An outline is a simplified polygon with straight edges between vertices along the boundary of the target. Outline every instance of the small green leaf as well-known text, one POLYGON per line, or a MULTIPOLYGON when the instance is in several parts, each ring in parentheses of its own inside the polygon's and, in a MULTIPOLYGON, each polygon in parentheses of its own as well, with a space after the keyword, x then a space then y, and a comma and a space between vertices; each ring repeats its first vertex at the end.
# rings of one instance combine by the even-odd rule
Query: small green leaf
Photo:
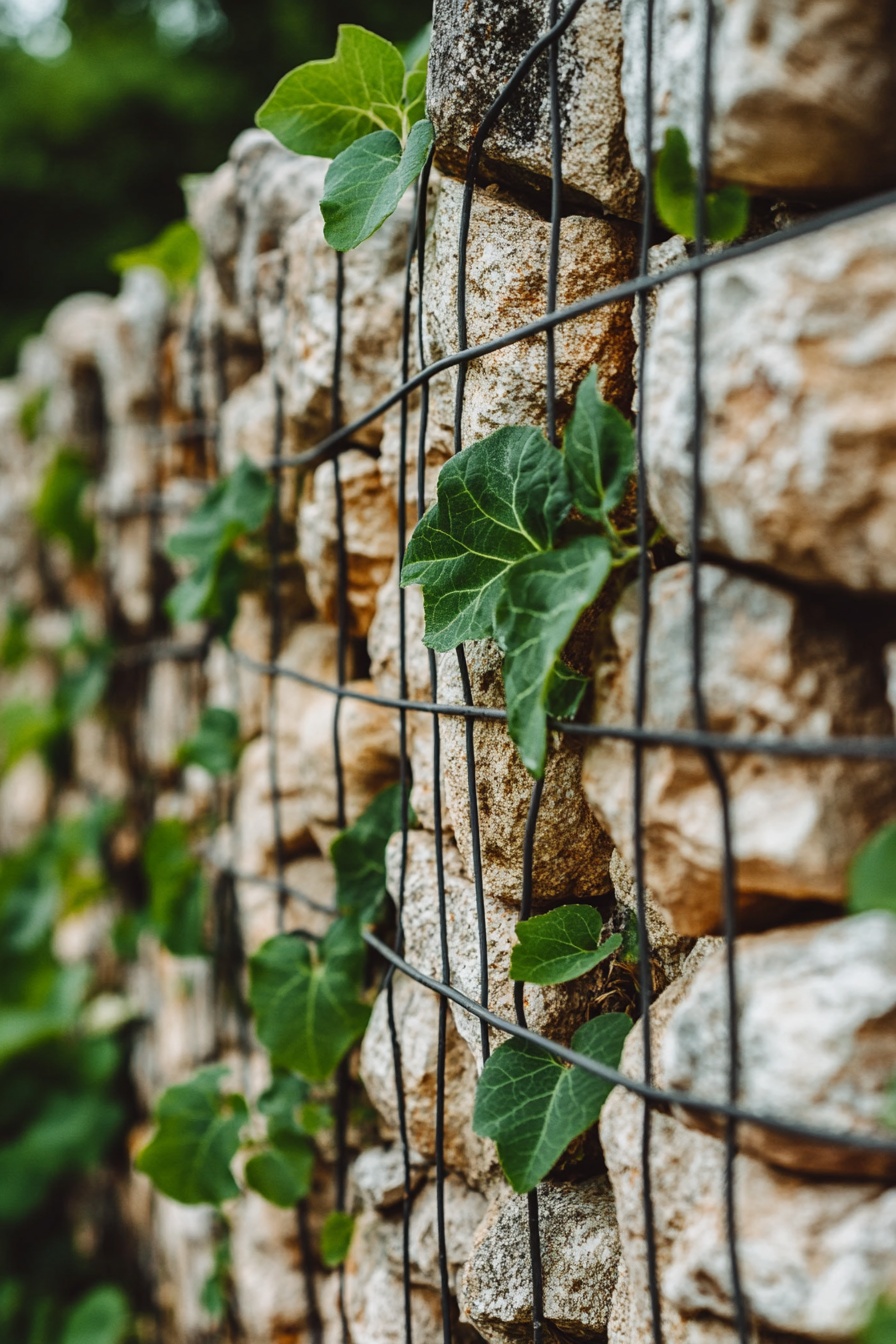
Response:
POLYGON ((420 519, 408 545, 401 580, 403 586, 418 584, 423 588, 425 619, 424 644, 439 651, 449 650, 466 640, 490 637, 494 632, 495 607, 511 567, 526 558, 549 549, 572 504, 564 459, 537 428, 514 427, 501 429, 447 461, 438 476, 436 503, 420 519))
POLYGON ((321 1231, 320 1246, 321 1260, 326 1267, 334 1268, 343 1263, 348 1254, 353 1233, 355 1220, 352 1215, 338 1210, 329 1214, 324 1223, 321 1231))
POLYGON ((431 24, 428 24, 408 47, 403 54, 407 70, 405 81, 405 99, 408 124, 412 126, 425 117, 426 103, 426 91, 431 24), (425 49, 421 46, 425 41, 425 49))
POLYGON ((77 1305, 68 1316, 61 1344, 122 1344, 130 1329, 131 1313, 127 1298, 121 1289, 112 1285, 104 1285, 91 1290, 77 1305))
POLYGON ((392 131, 376 131, 356 141, 335 158, 326 174, 324 194, 321 200, 325 239, 337 251, 350 251, 371 236, 393 214, 406 190, 416 179, 424 167, 434 135, 432 123, 422 120, 414 124, 404 150, 398 137, 392 131))
MULTIPOLYGON (((402 789, 399 783, 378 794, 373 801, 353 825, 336 836, 331 845, 331 854, 336 874, 336 899, 340 913, 355 915, 363 923, 372 923, 378 918, 386 891, 386 868, 385 853, 389 838, 402 826, 402 789)), ((413 826, 416 822, 413 810, 408 806, 408 825, 413 826)))
POLYGON ((190 516, 183 528, 171 537, 166 548, 170 557, 206 561, 215 559, 232 546, 235 541, 258 530, 266 519, 273 497, 273 489, 266 473, 243 457, 231 474, 217 482, 190 516))
MULTIPOLYGON (((666 132, 664 145, 657 158, 654 174, 655 209, 660 219, 667 228, 692 240, 696 235, 697 223, 698 175, 691 163, 687 141, 681 129, 669 128, 666 132)), ((717 191, 708 191, 705 200, 706 238, 715 241, 730 241, 742 235, 749 222, 750 200, 748 193, 741 186, 729 185, 717 191)))
POLYGON ((215 1320, 219 1320, 226 1310, 231 1283, 232 1251, 229 1232, 221 1219, 223 1225, 218 1232, 218 1239, 214 1249, 213 1267, 202 1288, 200 1296, 200 1304, 205 1312, 215 1320))
POLYGON ((510 974, 511 979, 540 984, 559 984, 583 975, 619 948, 622 942, 622 934, 614 934, 602 942, 603 921, 598 911, 589 906, 568 904, 516 924, 518 942, 511 953, 510 974))
POLYGON ((135 1160, 135 1166, 149 1177, 161 1192, 184 1204, 218 1204, 237 1195, 239 1191, 229 1167, 239 1145, 240 1131, 248 1118, 248 1109, 243 1098, 237 1094, 221 1095, 220 1084, 228 1071, 226 1067, 216 1066, 201 1070, 189 1082, 169 1088, 160 1098, 156 1110, 157 1133, 135 1160))
MULTIPOLYGON (((540 1048, 512 1038, 497 1048, 485 1065, 478 1084, 472 1122, 475 1133, 495 1140, 501 1165, 514 1190, 525 1193, 546 1176, 570 1143, 593 1124, 614 1085, 581 1069, 568 1067, 540 1048)), ((581 1026, 572 1038, 572 1048, 596 1061, 616 1069, 631 1022, 625 1014, 603 1014, 581 1026)))
POLYGON ((245 1174, 246 1183, 264 1198, 278 1207, 291 1207, 310 1192, 315 1156, 315 1150, 310 1138, 299 1134, 293 1135, 283 1134, 276 1146, 255 1155, 246 1163, 245 1174))
POLYGON ((154 822, 147 834, 143 851, 143 867, 149 885, 151 922, 158 936, 169 951, 179 956, 204 955, 205 882, 200 863, 192 853, 188 828, 184 822, 175 818, 164 818, 154 822))
POLYGON ((887 1299, 880 1299, 875 1305, 871 1317, 860 1336, 860 1344, 896 1344, 896 1303, 887 1299))
POLYGON ((896 913, 896 822, 889 822, 878 830, 857 852, 849 867, 847 877, 848 909, 854 914, 869 910, 882 909, 896 913))
POLYGON ((115 272, 123 273, 136 267, 150 267, 160 271, 175 292, 186 289, 196 281, 202 262, 202 245, 198 234, 192 225, 184 220, 169 224, 151 243, 119 253, 111 257, 110 264, 115 272))
POLYGON ((557 719, 574 719, 590 683, 589 678, 570 669, 562 659, 558 659, 550 673, 547 690, 546 709, 548 715, 557 719))
POLYGON ((80 454, 70 449, 61 449, 51 463, 44 477, 32 514, 39 535, 47 539, 59 539, 66 544, 75 562, 80 565, 88 564, 93 560, 96 549, 96 535, 93 521, 83 513, 82 498, 90 480, 90 474, 86 463, 80 454))
POLYGON ((290 151, 332 159, 357 140, 376 130, 388 130, 403 139, 405 128, 404 99, 406 70, 400 53, 391 43, 358 25, 340 24, 335 54, 331 59, 308 62, 285 75, 256 115, 256 125, 273 133, 290 151))
POLYGON ((623 500, 634 468, 635 455, 633 431, 628 422, 617 409, 604 401, 599 392, 596 369, 592 369, 578 388, 574 413, 564 436, 564 452, 571 480, 575 505, 581 513, 595 521, 602 523, 623 500))
POLYGON ((333 925, 314 953, 302 939, 282 934, 266 942, 250 960, 250 1001, 255 1014, 257 1034, 276 1064, 294 1070, 310 1081, 325 1081, 365 1029, 371 1011, 359 998, 360 977, 363 966, 364 948, 356 920, 341 919, 333 925))
POLYGON ((239 758, 239 720, 233 712, 223 708, 207 707, 202 712, 199 727, 195 735, 181 746, 176 756, 180 765, 197 764, 216 777, 233 773, 239 758))
POLYGON ((37 439, 42 427, 44 415, 50 396, 50 387, 44 386, 36 389, 21 402, 19 409, 19 428, 22 435, 28 443, 32 443, 37 439))
POLYGON ((583 610, 598 596, 613 566, 609 543, 600 536, 585 536, 561 550, 536 553, 509 569, 494 611, 495 638, 505 653, 503 675, 508 717, 508 731, 527 770, 538 779, 544 772, 547 749, 547 703, 549 687, 556 682, 556 662, 583 610))

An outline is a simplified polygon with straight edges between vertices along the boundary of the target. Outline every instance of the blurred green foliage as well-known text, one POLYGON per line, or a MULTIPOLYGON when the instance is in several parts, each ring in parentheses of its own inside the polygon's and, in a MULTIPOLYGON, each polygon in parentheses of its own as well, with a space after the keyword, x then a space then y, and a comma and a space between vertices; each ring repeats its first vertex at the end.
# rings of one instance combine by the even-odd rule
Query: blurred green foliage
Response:
POLYGON ((107 266, 109 255, 144 244, 184 211, 178 180, 183 174, 210 171, 223 160, 235 135, 252 124, 254 113, 280 77, 299 62, 331 55, 339 22, 359 23, 395 41, 411 38, 430 17, 431 0, 345 0, 323 5, 319 0, 70 0, 37 31, 23 37, 21 14, 38 12, 33 0, 0 0, 0 245, 7 260, 0 304, 0 375, 11 372, 21 338, 39 328, 50 306, 82 288, 112 292, 118 282, 107 266), (45 59, 70 40, 67 51, 45 59))

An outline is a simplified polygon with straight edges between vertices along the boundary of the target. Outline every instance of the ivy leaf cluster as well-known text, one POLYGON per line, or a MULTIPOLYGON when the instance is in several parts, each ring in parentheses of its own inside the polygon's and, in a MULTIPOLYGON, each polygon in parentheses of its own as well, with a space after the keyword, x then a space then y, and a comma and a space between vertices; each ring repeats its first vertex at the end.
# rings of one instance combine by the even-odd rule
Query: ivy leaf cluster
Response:
POLYGON ((113 1285, 103 1285, 92 1290, 84 1296, 72 1311, 67 1321, 61 1344, 122 1344, 129 1334, 132 1318, 128 1299, 120 1288, 113 1285))
POLYGON ((414 47, 406 53, 408 63, 394 45, 359 25, 340 25, 334 57, 304 64, 283 77, 256 116, 257 125, 272 132, 289 150, 334 160, 327 174, 321 206, 326 241, 338 251, 351 250, 373 234, 394 211, 405 191, 415 181, 427 161, 434 134, 432 124, 424 118, 427 53, 414 47))
MULTIPOLYGON (((679 128, 667 128, 664 144, 657 157, 654 172, 654 201, 657 214, 664 225, 672 231, 689 239, 696 238, 698 223, 699 180, 697 172, 692 164, 685 134, 679 128)), ((728 185, 717 190, 706 192, 704 215, 707 240, 720 242, 731 241, 744 234, 749 221, 750 197, 741 186, 728 185)))
POLYGON ((634 468, 632 428, 620 413, 601 399, 593 369, 578 390, 574 413, 559 453, 539 429, 527 426, 503 428, 456 455, 439 472, 436 503, 420 519, 408 545, 402 572, 402 585, 418 584, 423 588, 426 646, 443 652, 471 639, 494 638, 502 650, 509 732, 528 771, 538 779, 544 773, 547 749, 547 714, 569 718, 577 711, 588 682, 562 661, 562 653, 582 612, 599 596, 613 568, 637 554, 617 531, 611 515, 625 496, 634 468), (573 509, 591 525, 586 533, 571 525, 573 509))
POLYGON ((110 260, 110 267, 120 274, 137 267, 150 267, 161 273, 174 293, 180 293, 195 283, 203 260, 203 251, 201 241, 195 228, 188 221, 177 221, 164 228, 156 238, 147 244, 115 254, 110 260))
POLYGON ((155 1115, 157 1129, 153 1137, 137 1156, 134 1166, 149 1177, 160 1191, 185 1204, 220 1204, 240 1192, 230 1168, 239 1146, 241 1131, 248 1119, 248 1106, 240 1094, 221 1091, 221 1084, 228 1071, 225 1066, 213 1066, 200 1071, 187 1082, 168 1088, 157 1104, 155 1115))
POLYGON ((250 1158, 245 1167, 246 1184, 278 1207, 291 1207, 310 1192, 316 1153, 312 1137, 300 1117, 309 1100, 310 1088, 306 1081, 286 1072, 276 1072, 271 1085, 259 1100, 258 1107, 267 1121, 267 1146, 250 1158))
POLYGON ((239 543, 259 530, 267 517, 273 497, 272 487, 265 473, 243 458, 232 473, 215 484, 181 529, 168 540, 167 553, 174 560, 192 562, 192 569, 168 594, 165 607, 175 624, 203 619, 210 621, 225 638, 236 616, 239 595, 245 580, 245 563, 239 551, 239 543))

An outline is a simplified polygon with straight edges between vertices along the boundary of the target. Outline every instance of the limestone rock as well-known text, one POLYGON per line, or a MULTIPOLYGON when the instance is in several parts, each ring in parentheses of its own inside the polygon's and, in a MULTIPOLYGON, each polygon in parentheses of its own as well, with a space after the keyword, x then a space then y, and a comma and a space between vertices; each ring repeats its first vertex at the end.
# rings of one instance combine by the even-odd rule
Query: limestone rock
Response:
POLYGON ((151 772, 164 775, 175 768, 177 751, 182 744, 195 733, 198 726, 201 698, 200 670, 191 662, 159 660, 150 665, 144 702, 140 716, 137 746, 142 760, 151 772))
MULTIPOLYGON (((156 1194, 151 1200, 151 1257, 160 1312, 170 1338, 195 1342, 207 1337, 215 1325, 201 1305, 202 1288, 214 1269, 215 1211, 207 1206, 189 1206, 180 1204, 156 1194)), ((132 1182, 149 1184, 149 1179, 134 1172, 132 1182)), ((144 1223, 138 1229, 145 1236, 146 1227, 144 1223)))
MULTIPOLYGON (((896 105, 896 65, 891 14, 885 6, 846 0, 796 9, 784 0, 714 0, 711 148, 712 176, 743 183, 761 193, 807 196, 863 191, 891 185, 896 167, 896 137, 893 132, 896 105)), ((695 156, 699 145, 706 8, 680 0, 660 0, 655 6, 652 76, 654 150, 660 149, 667 126, 682 128, 695 156)), ((645 0, 621 0, 624 47, 622 78, 628 140, 634 162, 644 171, 645 0)))
MULTIPOLYGON (((893 1137, 881 1121, 896 1048, 892 1027, 896 1017, 896 918, 877 910, 845 920, 739 938, 736 959, 738 990, 739 1102, 746 1110, 853 1136, 893 1137)), ((705 1098, 727 1100, 729 1039, 725 955, 721 951, 703 963, 671 1017, 663 1042, 662 1067, 668 1086, 705 1098)), ((740 1147, 765 1160, 800 1172, 893 1177, 896 1156, 792 1138, 756 1125, 741 1125, 738 1131, 740 1147)), ((721 1122, 707 1113, 690 1112, 680 1118, 719 1135, 721 1122)))
MULTIPOLYGON (((582 740, 552 732, 534 849, 533 897, 539 903, 595 897, 610 887, 608 868, 613 843, 590 811, 581 784, 582 740)), ((520 898, 525 830, 533 784, 502 721, 478 720, 474 727, 474 749, 484 887, 489 894, 517 904, 520 898)), ((443 781, 445 803, 467 875, 474 877, 465 720, 458 715, 441 718, 443 781)), ((499 649, 490 641, 478 641, 465 647, 473 703, 485 707, 505 707, 499 649)), ((453 652, 438 656, 438 688, 440 703, 464 704, 463 688, 456 656, 453 652)))
MULTIPOLYGON (((580 1184, 543 1184, 538 1187, 539 1218, 544 1286, 544 1317, 547 1337, 591 1341, 605 1333, 621 1254, 612 1193, 606 1176, 580 1184)), ((503 1194, 496 1199, 474 1237, 472 1254, 464 1268, 459 1287, 459 1305, 466 1316, 489 1344, 529 1341, 532 1334, 532 1288, 527 1197, 503 1194)))
POLYGON ((221 289, 231 303, 235 298, 235 268, 241 233, 241 214, 237 196, 237 177, 235 163, 228 161, 199 182, 188 198, 188 214, 202 241, 204 256, 213 266, 221 289))
MULTIPOLYGON (((392 984, 393 1009, 401 1061, 401 1072, 408 1140, 412 1148, 426 1159, 434 1159, 436 1147, 435 1132, 438 1066, 439 1007, 433 992, 398 974, 392 984)), ((495 1168, 492 1144, 474 1134, 469 1124, 476 1084, 476 1069, 470 1052, 448 1018, 445 1084, 445 1161, 448 1168, 459 1172, 470 1184, 483 1184, 492 1178, 495 1168)), ((361 1048, 360 1073, 368 1093, 381 1118, 381 1130, 388 1138, 398 1136, 398 1106, 387 991, 379 994, 361 1048)))
POLYGON ((216 1039, 212 999, 212 965, 207 959, 174 957, 147 934, 139 942, 138 959, 128 972, 128 995, 140 1009, 143 1025, 136 1038, 132 1054, 131 1070, 140 1100, 148 1112, 166 1087, 187 1077, 202 1063, 215 1057, 216 1039))
MULTIPOLYGON (((264 675, 232 658, 224 643, 216 640, 211 646, 204 668, 207 689, 206 700, 209 705, 229 709, 238 715, 241 735, 246 740, 258 735, 266 721, 268 680, 264 675)), ((230 633, 230 643, 233 650, 262 663, 268 663, 271 653, 271 633, 270 618, 261 594, 248 589, 239 596, 237 616, 230 633)))
MULTIPOLYGON (((467 258, 468 345, 487 342, 545 314, 547 303, 547 263, 551 225, 537 214, 486 189, 475 192, 467 258)), ((468 366, 461 440, 465 446, 508 424, 545 424, 544 392, 546 339, 539 335, 482 357, 468 366)), ((614 302, 556 328, 557 417, 561 425, 571 414, 576 390, 592 365, 596 364, 603 397, 628 413, 631 404, 633 339, 630 300, 614 302)), ((632 225, 604 219, 567 216, 562 220, 557 304, 561 307, 630 279, 636 269, 636 233, 632 225)), ((424 352, 428 363, 457 352, 457 254, 463 186, 447 177, 442 182, 427 244, 423 313, 424 352)), ((448 380, 452 391, 456 383, 456 369, 448 380)))
MULTIPOLYGON (((421 831, 409 831, 407 861, 403 875, 401 834, 393 836, 387 850, 387 883, 390 894, 401 907, 406 957, 414 966, 439 979, 441 974, 438 879, 433 836, 421 831)), ((481 1002, 478 922, 474 884, 464 876, 456 849, 447 843, 443 853, 447 918, 447 937, 451 983, 474 1001, 481 1002)), ((530 1028, 567 1044, 577 1027, 588 1018, 600 981, 601 967, 567 984, 555 986, 525 985, 524 1006, 530 1028)), ((488 1005, 493 1012, 515 1022, 514 985, 509 978, 510 956, 514 945, 518 910, 485 890, 484 901, 489 988, 488 1005)), ((481 1057, 481 1034, 479 1020, 466 1010, 452 1003, 451 1010, 458 1030, 479 1064, 481 1057)), ((490 1039, 493 1050, 505 1039, 499 1031, 490 1028, 490 1039)))
POLYGON ((110 315, 112 300, 106 295, 83 293, 66 298, 52 310, 44 326, 44 337, 53 354, 56 366, 53 378, 44 385, 51 387, 44 418, 44 430, 58 442, 82 444, 98 451, 102 420, 102 393, 97 370, 98 349, 110 315))
POLYGON ((245 1333, 246 1344, 267 1344, 279 1338, 299 1338, 307 1320, 306 1286, 296 1237, 296 1217, 293 1210, 277 1208, 249 1189, 234 1205, 230 1214, 232 1270, 240 1319, 245 1333))
MULTIPOLYGON (((306 854, 285 864, 282 879, 287 890, 282 915, 282 929, 279 908, 279 894, 273 882, 277 867, 269 861, 266 865, 269 875, 267 881, 237 880, 236 889, 243 947, 247 957, 253 955, 263 943, 280 932, 291 932, 299 929, 322 938, 330 926, 335 912, 335 882, 332 864, 329 860, 315 854, 306 854)), ((237 864, 238 871, 243 871, 242 866, 237 864)))
MULTIPOLYGON (((352 1165, 351 1172, 352 1185, 364 1208, 388 1210, 401 1205, 405 1195, 405 1162, 403 1148, 398 1144, 386 1147, 368 1147, 361 1152, 352 1165)), ((423 1183, 425 1172, 425 1162, 420 1154, 410 1153, 411 1189, 414 1194, 423 1183)))
MULTIPOLYGON (((255 738, 244 750, 240 760, 237 781, 238 790, 234 816, 234 855, 237 871, 248 875, 274 875, 272 866, 276 853, 275 815, 272 803, 273 791, 269 736, 255 738)), ((305 799, 278 771, 279 825, 283 856, 289 859, 313 850, 314 844, 308 822, 308 810, 305 799)))
MULTIPOLYGON (((563 146, 562 177, 567 200, 601 205, 610 213, 633 219, 639 216, 639 182, 628 156, 623 129, 624 107, 621 94, 622 28, 619 6, 608 0, 585 6, 561 39, 558 47, 563 146)), ((436 126, 437 161, 454 176, 463 178, 471 142, 488 108, 531 45, 550 26, 547 0, 530 0, 509 10, 496 0, 478 0, 472 5, 456 0, 437 0, 434 11, 426 110, 436 126)), ((551 131, 548 59, 542 56, 506 108, 485 144, 483 175, 518 188, 546 192, 551 178, 551 131)))
MULTIPOLYGON (((680 937, 672 930, 664 917, 662 909, 650 891, 646 890, 644 894, 644 905, 648 937, 652 958, 658 965, 663 977, 659 984, 656 983, 657 965, 654 966, 654 989, 661 989, 680 976, 684 962, 694 947, 693 939, 680 937)), ((617 902, 636 919, 638 911, 638 905, 635 879, 618 850, 614 850, 610 862, 610 874, 617 902)))
POLYGON ((125 273, 119 294, 107 309, 107 321, 103 323, 97 345, 97 360, 103 383, 103 397, 107 415, 111 421, 120 424, 130 419, 148 420, 158 411, 160 349, 168 318, 169 298, 166 282, 158 271, 149 267, 138 267, 125 273))
MULTIPOLYGON (((449 1286, 453 1294, 458 1274, 467 1259, 474 1235, 488 1207, 487 1197, 479 1191, 470 1188, 460 1176, 448 1173, 443 1190, 446 1254, 449 1286)), ((435 1289, 440 1287, 437 1185, 432 1178, 415 1197, 410 1218, 409 1252, 414 1282, 435 1289)), ((396 1269, 401 1270, 401 1259, 397 1259, 396 1269)))
POLYGON ((45 763, 37 753, 31 752, 18 761, 5 773, 0 786, 0 849, 7 852, 18 849, 28 843, 49 818, 53 794, 53 780, 45 763))
MULTIPOLYGON (((402 1235, 400 1223, 388 1223, 373 1212, 365 1212, 357 1219, 345 1271, 345 1304, 352 1344, 404 1344, 406 1331, 402 1276, 394 1268, 394 1257, 402 1235)), ((424 1344, 433 1344, 443 1337, 440 1296, 434 1289, 412 1285, 410 1293, 411 1327, 412 1337, 424 1344)))
MULTIPOLYGON (((811 600, 708 565, 702 571, 704 693, 708 728, 736 736, 778 739, 796 735, 816 739, 892 733, 892 714, 886 702, 877 636, 811 600)), ((886 763, 731 754, 721 757, 728 784, 738 897, 743 916, 758 921, 790 909, 779 902, 842 901, 845 868, 860 845, 896 809, 896 782, 886 763)), ((721 917, 722 843, 719 793, 698 754, 662 746, 646 750, 643 801, 646 880, 676 932, 693 936, 717 930, 721 917)), ((651 618, 647 676, 647 728, 675 731, 694 727, 691 687, 691 570, 683 564, 658 573, 651 583, 651 618)), ((628 862, 632 857, 632 766, 630 745, 600 738, 588 744, 583 767, 584 791, 628 862)), ((603 725, 633 724, 639 618, 636 588, 624 596, 612 620, 620 661, 602 684, 596 716, 603 725)))
MULTIPOLYGON (((896 587, 896 562, 891 542, 896 528, 896 469, 891 448, 896 425, 896 397, 891 371, 896 322, 890 287, 896 244, 896 207, 891 207, 711 270, 704 279, 703 389, 705 404, 703 541, 707 549, 771 567, 799 579, 891 593, 896 587)), ((693 287, 685 278, 661 289, 647 363, 645 447, 650 504, 659 520, 679 543, 688 543, 692 510, 693 360, 693 287)))
MULTIPOLYGON (((363 637, 368 633, 375 609, 378 592, 391 573, 397 549, 397 519, 392 492, 383 486, 376 459, 351 448, 338 458, 339 490, 341 494, 345 565, 345 592, 350 633, 363 637)), ((338 500, 334 463, 323 463, 309 476, 299 510, 298 529, 299 555, 302 561, 311 598, 322 618, 334 624, 338 622, 340 582, 338 500)))

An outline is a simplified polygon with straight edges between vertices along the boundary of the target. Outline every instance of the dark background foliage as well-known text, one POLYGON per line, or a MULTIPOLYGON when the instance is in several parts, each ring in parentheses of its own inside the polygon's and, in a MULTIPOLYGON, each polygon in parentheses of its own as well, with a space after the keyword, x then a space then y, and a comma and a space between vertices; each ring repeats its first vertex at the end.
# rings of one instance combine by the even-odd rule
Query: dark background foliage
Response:
POLYGON ((231 140, 252 121, 256 109, 279 78, 297 63, 332 54, 338 22, 360 23, 396 41, 408 40, 430 18, 430 0, 175 0, 0 0, 0 376, 12 372, 21 338, 39 329, 50 307, 69 294, 86 288, 113 291, 116 281, 107 264, 112 252, 149 241, 163 225, 185 213, 178 179, 185 174, 212 170, 226 155, 231 140))

